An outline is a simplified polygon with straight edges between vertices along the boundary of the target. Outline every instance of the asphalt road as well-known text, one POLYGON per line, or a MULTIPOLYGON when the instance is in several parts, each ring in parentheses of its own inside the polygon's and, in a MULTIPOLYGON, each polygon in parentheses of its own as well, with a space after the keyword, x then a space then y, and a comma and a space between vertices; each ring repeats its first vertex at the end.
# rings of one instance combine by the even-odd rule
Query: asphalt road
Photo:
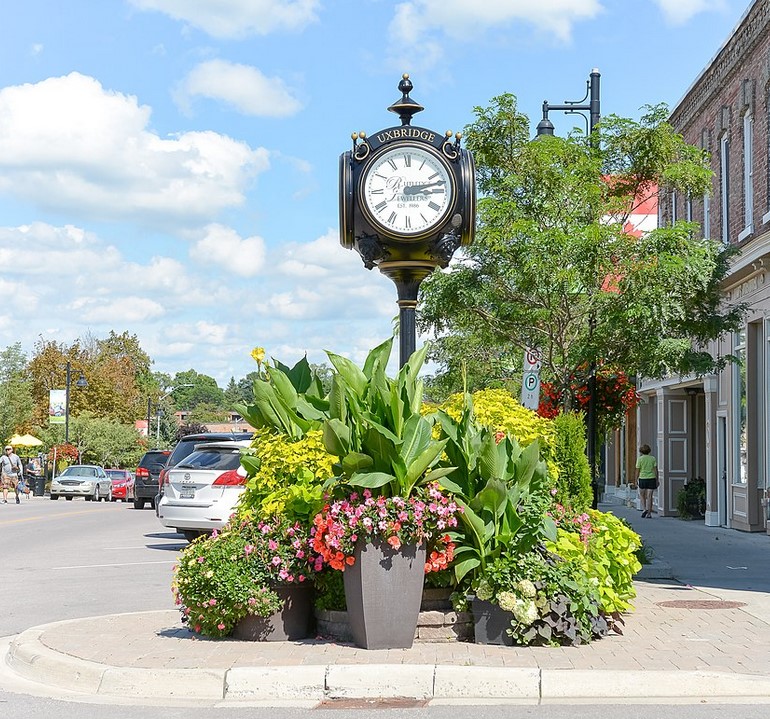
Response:
POLYGON ((160 525, 152 509, 135 510, 130 503, 87 502, 81 499, 52 501, 46 497, 22 498, 21 504, 0 504, 0 545, 3 549, 0 591, 0 636, 13 635, 29 627, 54 621, 113 613, 130 612, 174 607, 170 588, 172 569, 179 552, 187 543, 182 537, 160 525))
MULTIPOLYGON (((0 576, 0 638, 12 635, 30 627, 58 620, 174 607, 170 587, 173 566, 186 541, 161 526, 152 509, 136 510, 128 503, 89 503, 80 500, 52 502, 47 498, 22 499, 22 504, 0 504, 0 545, 3 549, 0 576)), ((374 716, 389 719, 501 719, 513 716, 522 719, 587 719, 599 715, 606 719, 658 719, 671 713, 672 706, 649 705, 439 706, 398 706, 363 702, 348 706, 340 704, 312 709, 288 708, 190 708, 104 704, 98 700, 88 703, 62 701, 56 696, 28 696, 17 686, 14 690, 0 689, 0 715, 24 719, 55 717, 59 719, 154 719, 160 712, 167 719, 212 719, 216 717, 264 719, 349 719, 374 716)), ((734 539, 723 530, 695 529, 690 543, 702 551, 702 559, 691 568, 692 578, 729 588, 733 570, 755 578, 757 592, 765 589, 768 538, 742 536, 734 539), (740 553, 748 569, 727 569, 735 565, 734 542, 742 542, 740 553)), ((759 719, 768 716, 768 705, 753 706, 748 703, 739 707, 715 705, 676 705, 678 719, 728 719, 739 711, 743 719, 759 719)), ((653 524, 642 525, 652 543, 676 556, 683 554, 682 537, 675 525, 653 524)), ((636 523, 636 516, 630 511, 629 518, 636 523)))

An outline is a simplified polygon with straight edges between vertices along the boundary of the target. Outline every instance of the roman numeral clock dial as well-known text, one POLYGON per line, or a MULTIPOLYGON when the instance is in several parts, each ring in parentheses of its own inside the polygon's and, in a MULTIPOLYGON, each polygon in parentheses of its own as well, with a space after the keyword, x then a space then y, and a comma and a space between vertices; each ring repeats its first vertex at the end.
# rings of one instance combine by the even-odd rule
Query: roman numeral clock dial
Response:
POLYGON ((362 200, 362 207, 369 220, 375 225, 396 236, 419 237, 429 232, 444 221, 452 206, 454 194, 453 175, 439 155, 420 147, 409 145, 390 149, 373 159, 369 167, 362 172, 359 196, 362 200))

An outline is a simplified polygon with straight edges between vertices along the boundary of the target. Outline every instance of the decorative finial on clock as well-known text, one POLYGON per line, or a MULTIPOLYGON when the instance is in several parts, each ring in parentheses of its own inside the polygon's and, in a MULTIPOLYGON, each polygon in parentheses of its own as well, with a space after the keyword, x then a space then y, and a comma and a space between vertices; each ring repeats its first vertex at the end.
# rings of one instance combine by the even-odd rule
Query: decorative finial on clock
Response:
POLYGON ((411 121, 413 115, 423 110, 425 108, 408 96, 413 88, 413 85, 407 73, 404 73, 398 87, 399 91, 402 93, 402 97, 386 109, 399 115, 402 125, 410 125, 411 121))

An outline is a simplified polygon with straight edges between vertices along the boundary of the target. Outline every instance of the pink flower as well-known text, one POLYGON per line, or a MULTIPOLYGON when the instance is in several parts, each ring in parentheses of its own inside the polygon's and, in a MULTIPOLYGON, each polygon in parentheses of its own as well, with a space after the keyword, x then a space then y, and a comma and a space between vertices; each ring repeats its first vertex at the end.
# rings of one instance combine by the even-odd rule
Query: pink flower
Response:
POLYGON ((220 622, 217 626, 217 627, 220 631, 225 629, 225 624, 221 623, 220 622))

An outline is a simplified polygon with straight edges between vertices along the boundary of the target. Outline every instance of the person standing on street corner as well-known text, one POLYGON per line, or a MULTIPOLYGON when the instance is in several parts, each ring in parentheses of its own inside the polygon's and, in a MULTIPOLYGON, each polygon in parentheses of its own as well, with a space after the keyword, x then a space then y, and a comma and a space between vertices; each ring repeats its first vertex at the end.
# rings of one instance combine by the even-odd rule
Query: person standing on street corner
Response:
POLYGON ((18 483, 21 472, 21 459, 15 454, 11 445, 7 445, 0 460, 0 483, 2 483, 3 503, 7 503, 8 490, 13 488, 15 496, 16 504, 20 503, 18 488, 18 483))
POLYGON ((640 454, 636 464, 636 479, 640 494, 642 509, 642 518, 651 518, 653 493, 658 486, 658 473, 657 460, 651 453, 650 445, 644 444, 639 448, 640 454))

